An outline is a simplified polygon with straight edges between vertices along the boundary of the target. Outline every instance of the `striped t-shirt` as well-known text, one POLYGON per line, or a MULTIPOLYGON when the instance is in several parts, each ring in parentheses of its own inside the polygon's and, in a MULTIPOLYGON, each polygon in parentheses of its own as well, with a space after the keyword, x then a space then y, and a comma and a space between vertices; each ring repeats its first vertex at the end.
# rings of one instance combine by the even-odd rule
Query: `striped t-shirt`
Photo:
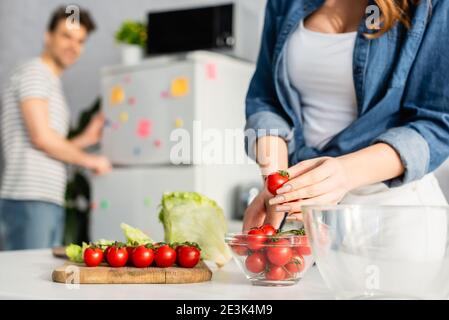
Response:
POLYGON ((31 98, 40 98, 48 101, 49 122, 52 129, 64 137, 68 135, 69 123, 69 112, 63 92, 61 81, 40 58, 36 58, 15 68, 2 90, 0 108, 0 135, 2 163, 0 198, 6 199, 47 201, 61 205, 63 204, 67 177, 66 167, 64 163, 54 159, 42 151, 35 148, 31 142, 21 111, 20 103, 31 98))

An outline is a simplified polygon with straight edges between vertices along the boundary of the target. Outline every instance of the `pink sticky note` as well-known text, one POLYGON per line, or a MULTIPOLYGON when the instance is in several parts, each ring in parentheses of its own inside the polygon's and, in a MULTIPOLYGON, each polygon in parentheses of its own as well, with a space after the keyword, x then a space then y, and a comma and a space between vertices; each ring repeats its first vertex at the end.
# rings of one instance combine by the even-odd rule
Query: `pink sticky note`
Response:
POLYGON ((154 146, 158 148, 160 148, 162 144, 161 140, 157 139, 154 141, 154 146))
POLYGON ((92 202, 90 205, 90 207, 92 210, 96 210, 98 207, 96 202, 92 202))
POLYGON ((135 105, 136 101, 137 100, 133 97, 130 97, 128 100, 128 104, 131 105, 135 105))
POLYGON ((206 66, 206 78, 210 80, 216 80, 217 76, 217 69, 216 64, 212 63, 207 63, 206 66))
POLYGON ((115 130, 119 129, 119 123, 117 122, 113 122, 111 126, 113 130, 115 130))
POLYGON ((170 96, 169 92, 167 91, 162 91, 161 94, 161 98, 169 98, 170 96))
POLYGON ((131 83, 131 76, 128 75, 124 77, 123 80, 125 84, 127 84, 131 83))
POLYGON ((143 119, 139 121, 137 127, 137 135, 142 138, 145 138, 151 135, 152 131, 152 123, 151 121, 146 119, 143 119))

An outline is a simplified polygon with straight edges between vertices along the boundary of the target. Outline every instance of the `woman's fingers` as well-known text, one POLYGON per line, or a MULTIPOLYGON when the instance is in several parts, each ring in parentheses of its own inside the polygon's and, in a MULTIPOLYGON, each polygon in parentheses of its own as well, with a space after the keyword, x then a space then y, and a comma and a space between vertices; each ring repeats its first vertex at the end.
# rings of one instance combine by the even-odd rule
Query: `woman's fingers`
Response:
POLYGON ((265 199, 263 195, 259 194, 248 207, 245 212, 244 216, 243 225, 242 231, 245 232, 256 226, 256 227, 261 226, 265 218, 266 214, 265 203, 265 199))
POLYGON ((296 201, 282 204, 274 207, 277 213, 288 212, 291 214, 301 213, 302 211, 301 207, 305 205, 332 205, 338 203, 337 196, 333 193, 327 193, 313 198, 296 201), (278 210, 279 207, 279 212, 278 210))
POLYGON ((324 180, 333 174, 332 167, 331 163, 324 160, 322 160, 317 167, 297 177, 290 180, 281 188, 277 190, 277 194, 282 194, 290 192, 296 190, 315 184, 324 180))
POLYGON ((266 215, 265 222, 264 220, 263 224, 269 224, 273 226, 277 229, 278 229, 281 223, 283 218, 284 218, 285 212, 270 212, 266 215))
POLYGON ((306 160, 302 161, 286 170, 288 173, 291 179, 303 174, 306 172, 311 170, 317 166, 320 158, 316 159, 314 159, 306 160))
POLYGON ((318 183, 310 185, 301 189, 286 193, 278 195, 275 197, 269 200, 269 204, 272 205, 282 204, 293 201, 297 201, 303 199, 315 198, 316 197, 330 192, 337 187, 338 183, 331 178, 326 178, 326 179, 318 183))

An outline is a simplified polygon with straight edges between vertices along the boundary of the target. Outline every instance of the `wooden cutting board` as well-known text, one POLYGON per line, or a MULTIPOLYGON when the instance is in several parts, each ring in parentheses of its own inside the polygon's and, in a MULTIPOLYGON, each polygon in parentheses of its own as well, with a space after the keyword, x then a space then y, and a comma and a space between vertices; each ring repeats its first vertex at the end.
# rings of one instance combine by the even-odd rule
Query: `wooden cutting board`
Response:
POLYGON ((83 264, 77 264, 69 262, 62 266, 55 269, 52 274, 53 282, 66 283, 95 284, 170 284, 193 283, 202 282, 211 280, 212 272, 202 260, 193 268, 181 268, 177 267, 163 268, 152 267, 146 268, 125 267, 119 268, 113 268, 106 265, 101 265, 93 268, 87 267, 83 264))

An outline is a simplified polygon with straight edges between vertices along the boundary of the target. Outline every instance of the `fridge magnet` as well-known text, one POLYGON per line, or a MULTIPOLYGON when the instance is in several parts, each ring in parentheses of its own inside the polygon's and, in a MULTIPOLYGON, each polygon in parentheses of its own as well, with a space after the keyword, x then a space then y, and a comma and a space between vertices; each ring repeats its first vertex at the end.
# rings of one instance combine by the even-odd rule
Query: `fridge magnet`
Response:
POLYGON ((128 104, 132 106, 135 105, 136 101, 137 100, 133 97, 130 97, 128 100, 128 104))
POLYGON ((117 85, 117 86, 112 87, 110 95, 110 105, 114 106, 123 102, 125 98, 125 94, 123 89, 122 87, 117 85))
POLYGON ((90 205, 91 210, 95 210, 99 207, 98 206, 96 202, 92 202, 90 205))
POLYGON ((167 91, 162 91, 160 96, 162 97, 160 98, 168 98, 170 97, 170 93, 167 91))
POLYGON ((111 125, 112 130, 118 130, 119 128, 120 127, 118 122, 113 122, 111 125))
POLYGON ((100 204, 100 208, 103 209, 108 209, 109 207, 109 202, 107 200, 103 199, 100 204))
POLYGON ((174 97, 182 97, 188 94, 189 90, 189 80, 185 77, 178 77, 174 79, 173 79, 171 83, 170 90, 171 96, 174 97))
POLYGON ((175 126, 176 128, 180 128, 183 127, 184 123, 182 119, 180 118, 176 118, 175 121, 175 126))
POLYGON ((136 156, 140 156, 141 152, 141 151, 140 147, 134 147, 133 150, 133 154, 136 156))
POLYGON ((153 143, 156 148, 160 148, 162 144, 161 140, 157 139, 153 141, 153 143))
POLYGON ((126 112, 122 112, 119 114, 119 118, 120 122, 124 123, 128 121, 129 117, 128 113, 126 112))
POLYGON ((151 135, 152 127, 152 123, 151 121, 146 119, 143 119, 139 121, 137 127, 137 135, 141 138, 145 138, 151 135))
POLYGON ((146 196, 144 200, 144 204, 146 207, 150 207, 151 205, 151 199, 148 195, 147 198, 146 196))
POLYGON ((216 80, 217 76, 217 68, 216 64, 212 63, 207 63, 205 67, 206 71, 206 79, 211 80, 216 80))

